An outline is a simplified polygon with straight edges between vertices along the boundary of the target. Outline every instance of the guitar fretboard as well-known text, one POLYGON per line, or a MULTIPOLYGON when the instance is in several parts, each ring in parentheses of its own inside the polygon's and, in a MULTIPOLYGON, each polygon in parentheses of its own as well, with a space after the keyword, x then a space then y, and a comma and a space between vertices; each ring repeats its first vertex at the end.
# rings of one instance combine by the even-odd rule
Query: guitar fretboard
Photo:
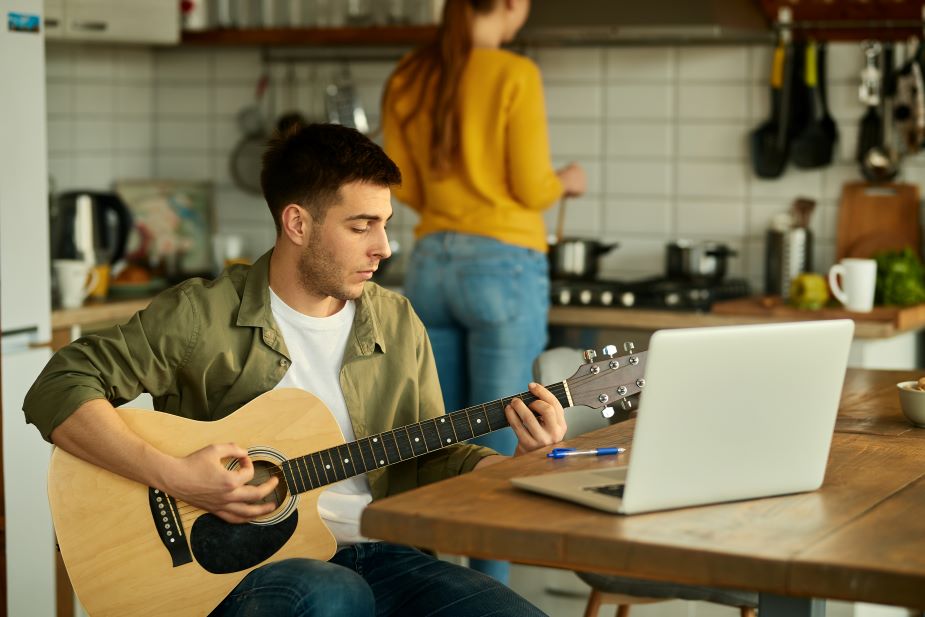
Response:
MULTIPOLYGON (((528 392, 467 408, 414 424, 401 427, 344 444, 288 460, 281 464, 285 480, 292 494, 305 492, 383 467, 411 459, 509 426, 503 410, 513 398, 519 398, 528 405, 538 399, 528 392)), ((547 387, 565 408, 569 405, 564 381, 547 387)))

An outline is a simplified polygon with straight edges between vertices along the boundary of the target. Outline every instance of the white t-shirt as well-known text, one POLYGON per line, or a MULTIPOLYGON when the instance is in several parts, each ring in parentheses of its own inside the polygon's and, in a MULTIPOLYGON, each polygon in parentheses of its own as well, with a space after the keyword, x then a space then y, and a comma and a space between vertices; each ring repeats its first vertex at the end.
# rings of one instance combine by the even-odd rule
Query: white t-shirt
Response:
MULTIPOLYGON (((354 301, 348 301, 342 310, 330 317, 320 318, 304 315, 289 306, 270 289, 271 312, 280 328, 290 356, 291 364, 283 378, 276 387, 296 387, 312 393, 324 403, 334 416, 347 442, 356 440, 339 380, 345 347, 352 325, 356 309, 354 301)), ((366 475, 362 474, 331 485, 321 493, 318 503, 319 513, 335 537, 339 546, 353 544, 368 540, 359 534, 359 520, 362 509, 373 500, 366 475)))

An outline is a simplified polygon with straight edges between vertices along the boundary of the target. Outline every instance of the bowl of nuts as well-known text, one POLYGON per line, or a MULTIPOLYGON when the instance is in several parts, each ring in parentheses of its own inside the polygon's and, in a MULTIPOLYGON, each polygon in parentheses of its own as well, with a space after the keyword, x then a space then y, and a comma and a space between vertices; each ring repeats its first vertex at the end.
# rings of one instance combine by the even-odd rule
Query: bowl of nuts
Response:
POLYGON ((925 428, 925 376, 916 381, 905 381, 897 384, 902 412, 915 426, 925 428))

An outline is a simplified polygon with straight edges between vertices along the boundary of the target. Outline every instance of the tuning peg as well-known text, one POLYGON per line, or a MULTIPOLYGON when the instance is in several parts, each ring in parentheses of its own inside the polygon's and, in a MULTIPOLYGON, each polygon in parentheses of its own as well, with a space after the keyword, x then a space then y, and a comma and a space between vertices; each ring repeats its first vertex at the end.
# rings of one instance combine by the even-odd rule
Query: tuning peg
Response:
POLYGON ((621 404, 621 408, 625 411, 630 411, 632 408, 632 403, 630 399, 622 399, 620 403, 621 404))
POLYGON ((635 347, 634 343, 631 341, 627 341, 629 342, 624 342, 623 346, 625 351, 629 353, 632 353, 635 347))
POLYGON ((583 352, 583 356, 587 364, 593 363, 597 355, 596 351, 592 349, 588 349, 583 352))
POLYGON ((602 349, 602 353, 607 356, 613 358, 617 353, 617 347, 614 345, 607 345, 602 349))
POLYGON ((615 413, 614 409, 609 406, 605 406, 601 411, 602 417, 606 419, 612 418, 615 413))

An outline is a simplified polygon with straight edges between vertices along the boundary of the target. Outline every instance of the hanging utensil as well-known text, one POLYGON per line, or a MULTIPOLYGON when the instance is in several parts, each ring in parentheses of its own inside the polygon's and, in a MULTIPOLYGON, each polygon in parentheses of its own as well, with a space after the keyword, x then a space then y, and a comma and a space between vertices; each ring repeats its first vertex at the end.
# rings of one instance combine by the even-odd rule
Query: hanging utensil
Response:
POLYGON ((893 48, 891 43, 886 43, 883 47, 882 61, 883 65, 882 74, 881 119, 882 123, 881 136, 881 142, 866 152, 862 165, 862 173, 866 179, 876 182, 885 182, 893 179, 899 172, 899 155, 894 142, 893 129, 895 120, 893 106, 895 91, 895 74, 893 66, 893 48))
POLYGON ((856 159, 862 166, 868 151, 882 143, 882 123, 879 112, 881 88, 881 73, 878 65, 881 52, 881 47, 879 43, 872 41, 865 41, 862 45, 865 57, 865 66, 861 72, 861 84, 859 90, 859 101, 867 106, 866 110, 860 121, 859 136, 857 146, 856 159))
POLYGON ((828 112, 820 76, 824 79, 824 72, 818 63, 825 60, 824 49, 811 41, 806 47, 805 52, 803 77, 806 88, 807 105, 809 120, 806 126, 794 140, 791 147, 791 160, 800 168, 816 168, 828 165, 832 162, 835 143, 837 139, 837 128, 828 112))
POLYGON ((296 93, 297 89, 295 73, 295 68, 290 61, 287 66, 285 82, 284 99, 285 97, 284 108, 286 111, 279 115, 276 121, 276 130, 280 133, 284 133, 294 126, 304 126, 307 122, 305 116, 298 110, 296 102, 296 93))
POLYGON ((328 121, 332 123, 354 128, 364 134, 369 132, 369 127, 366 115, 358 96, 350 72, 349 64, 344 64, 342 70, 326 88, 326 95, 325 99, 328 121))
POLYGON ((752 132, 750 141, 752 166, 756 175, 765 178, 776 178, 782 174, 786 164, 789 145, 789 131, 790 97, 793 65, 792 58, 792 46, 782 41, 775 50, 772 67, 770 83, 771 117, 752 132))
POLYGON ((233 150, 230 159, 230 174, 236 185, 246 192, 257 195, 262 194, 260 182, 261 161, 267 140, 267 124, 263 105, 270 81, 268 72, 264 71, 257 83, 254 103, 242 109, 239 113, 237 119, 243 135, 233 150))

